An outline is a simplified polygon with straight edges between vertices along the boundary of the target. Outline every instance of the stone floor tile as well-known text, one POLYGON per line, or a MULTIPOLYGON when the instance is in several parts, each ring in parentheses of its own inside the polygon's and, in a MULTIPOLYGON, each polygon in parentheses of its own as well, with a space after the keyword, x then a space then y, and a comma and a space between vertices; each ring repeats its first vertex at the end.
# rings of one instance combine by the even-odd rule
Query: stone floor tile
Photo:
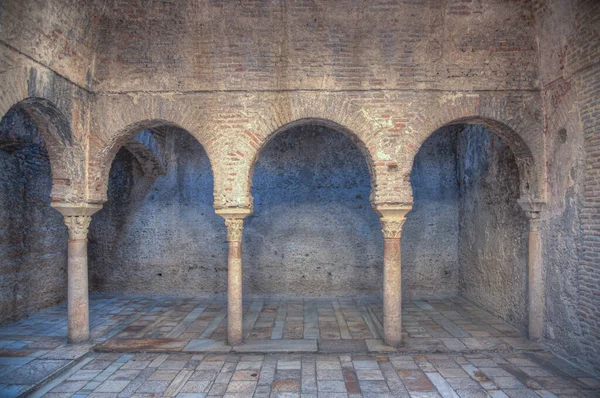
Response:
POLYGON ((535 391, 528 389, 504 389, 502 390, 508 397, 513 398, 540 398, 540 394, 539 396, 535 391))
POLYGON ((410 394, 411 398, 440 398, 440 396, 437 392, 431 391, 411 391, 410 394))
POLYGON ((385 381, 375 381, 359 380, 359 385, 362 393, 389 393, 390 391, 388 386, 385 381))
POLYGON ((343 374, 341 368, 339 369, 319 369, 317 366, 317 380, 344 380, 343 374))
POLYGON ((32 385, 49 376, 63 367, 68 365, 71 362, 68 360, 35 360, 20 367, 15 370, 0 377, 0 384, 32 385))
POLYGON ((345 381, 320 380, 317 380, 317 389, 320 397, 322 393, 331 392, 337 392, 346 393, 345 381))
POLYGON ((288 370, 294 370, 301 369, 301 361, 297 360, 292 361, 288 360, 281 360, 277 361, 277 369, 288 370))
POLYGON ((229 393, 253 393, 257 385, 257 383, 252 381, 231 381, 227 387, 226 392, 229 393))
POLYGON ((378 369, 370 369, 368 370, 356 370, 356 373, 358 380, 384 380, 383 373, 378 369))
POLYGON ((162 394, 167 388, 170 382, 166 381, 162 381, 148 380, 141 384, 139 388, 136 391, 136 393, 145 393, 162 394))
POLYGON ((233 374, 231 378, 231 380, 236 381, 258 381, 259 377, 260 371, 256 370, 236 370, 233 374))
POLYGON ((181 393, 181 392, 176 395, 177 398, 206 398, 207 394, 205 393, 181 393))
POLYGON ((68 393, 74 393, 78 391, 84 387, 87 383, 87 381, 72 381, 68 380, 61 383, 51 390, 51 392, 58 393, 58 392, 63 393, 67 392, 68 393))
POLYGON ((188 380, 183 386, 180 391, 180 392, 185 393, 201 393, 208 392, 207 390, 211 387, 211 382, 206 380, 202 380, 190 381, 188 380))
POLYGON ((111 380, 110 379, 105 381, 96 388, 93 392, 110 393, 118 393, 122 391, 131 381, 127 381, 111 380))
POLYGON ((370 370, 379 369, 379 364, 374 360, 369 361, 361 360, 354 360, 353 363, 355 369, 358 370, 370 370))
POLYGON ((514 389, 525 388, 525 386, 516 378, 511 376, 509 377, 504 377, 500 376, 498 377, 492 377, 493 382, 500 388, 503 390, 508 389, 514 389))
POLYGON ((488 398, 489 396, 486 390, 480 389, 457 389, 456 392, 460 398, 488 398))
POLYGON ((274 392, 300 392, 301 385, 300 384, 300 380, 277 380, 273 382, 271 389, 274 392))

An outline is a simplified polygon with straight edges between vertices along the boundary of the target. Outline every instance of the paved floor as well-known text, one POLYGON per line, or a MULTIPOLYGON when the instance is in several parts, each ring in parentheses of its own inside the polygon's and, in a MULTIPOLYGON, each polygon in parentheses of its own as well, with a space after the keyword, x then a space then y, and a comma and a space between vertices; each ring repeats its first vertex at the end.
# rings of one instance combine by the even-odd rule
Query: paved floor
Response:
POLYGON ((371 355, 338 355, 292 354, 250 355, 231 354, 215 355, 193 354, 103 354, 91 356, 36 392, 33 396, 58 397, 190 397, 408 397, 417 398, 450 397, 516 397, 595 396, 600 383, 548 354, 538 352, 530 354, 513 353, 503 354, 371 355))
POLYGON ((106 397, 129 396, 143 392, 144 396, 195 396, 233 394, 227 396, 292 396, 316 394, 335 397, 361 393, 367 396, 407 396, 420 397, 453 396, 486 396, 503 397, 502 390, 509 396, 594 396, 600 387, 597 381, 545 352, 543 347, 522 337, 516 329, 459 297, 405 300, 403 307, 404 345, 397 349, 385 346, 381 340, 382 305, 380 300, 336 299, 253 299, 245 302, 244 328, 245 344, 232 347, 226 344, 226 302, 221 299, 154 297, 91 296, 91 342, 78 345, 66 345, 66 306, 62 304, 0 329, 0 397, 16 396, 37 389, 38 395, 106 397), (243 369, 247 362, 255 362, 252 368, 243 369))

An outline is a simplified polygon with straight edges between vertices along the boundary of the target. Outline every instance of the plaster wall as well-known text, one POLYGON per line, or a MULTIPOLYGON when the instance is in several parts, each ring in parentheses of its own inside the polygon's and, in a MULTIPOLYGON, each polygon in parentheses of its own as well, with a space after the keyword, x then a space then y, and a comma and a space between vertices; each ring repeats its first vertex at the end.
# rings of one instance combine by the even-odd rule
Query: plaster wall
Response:
POLYGON ((528 220, 517 202, 519 195, 519 175, 514 156, 507 144, 494 134, 480 126, 465 126, 457 137, 457 174, 460 192, 458 232, 458 255, 460 264, 458 282, 458 290, 460 294, 488 311, 520 329, 525 335, 527 331, 527 252, 528 220))
MULTIPOLYGON (((305 125, 282 131, 268 143, 257 160, 253 175, 254 214, 246 219, 244 233, 244 294, 250 296, 355 296, 380 297, 382 288, 383 241, 379 219, 369 203, 370 175, 365 157, 352 141, 340 132, 319 125, 305 125)), ((224 223, 212 210, 212 179, 209 162, 201 147, 192 136, 181 132, 164 135, 166 174, 155 180, 146 176, 135 158, 125 148, 119 151, 111 169, 108 201, 102 210, 93 216, 89 245, 91 284, 94 291, 126 293, 151 293, 189 295, 226 295, 226 244, 224 223)), ((415 163, 415 174, 419 203, 405 227, 403 273, 405 295, 453 295, 457 289, 457 195, 455 171, 455 149, 447 150, 447 143, 456 141, 452 134, 439 134, 437 139, 431 139, 415 163)))
POLYGON ((146 176, 134 156, 125 149, 120 149, 112 166, 110 177, 109 201, 93 218, 90 229, 89 250, 91 287, 93 291, 131 294, 138 293, 174 294, 187 296, 206 295, 223 295, 226 291, 227 257, 226 231, 222 218, 213 212, 213 177, 208 159, 201 145, 185 131, 176 130, 164 133, 165 174, 155 179, 146 176))
POLYGON ((403 294, 417 296, 453 295, 458 293, 459 263, 458 249, 459 197, 459 189, 457 175, 457 138, 460 131, 460 126, 440 128, 428 138, 420 149, 415 158, 410 180, 414 198, 414 204, 403 226, 402 237, 402 252, 403 294))
POLYGON ((60 214, 50 207, 50 193, 52 181, 49 159, 42 140, 36 127, 22 111, 14 109, 4 116, 0 125, 0 324, 22 318, 61 301, 66 298, 67 231, 60 214))

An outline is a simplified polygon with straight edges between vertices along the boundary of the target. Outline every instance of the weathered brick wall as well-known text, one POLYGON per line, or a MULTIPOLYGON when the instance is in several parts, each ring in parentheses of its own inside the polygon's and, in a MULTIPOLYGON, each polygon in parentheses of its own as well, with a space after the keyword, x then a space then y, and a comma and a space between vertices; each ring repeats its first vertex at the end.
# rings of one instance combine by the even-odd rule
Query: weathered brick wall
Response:
POLYGON ((90 121, 89 102, 92 94, 69 81, 55 72, 31 60, 14 50, 0 43, 0 117, 5 115, 13 106, 23 107, 34 121, 43 139, 51 163, 53 179, 52 196, 53 200, 73 201, 74 202, 84 200, 86 196, 85 175, 85 155, 90 121))
POLYGON ((596 373, 600 373, 600 340, 598 333, 600 326, 600 211, 600 144, 600 87, 600 3, 593 0, 550 0, 536 2, 536 20, 540 42, 540 73, 542 88, 545 133, 547 137, 548 205, 544 221, 544 261, 546 273, 546 338, 554 350, 596 373))
POLYGON ((110 1, 103 18, 94 85, 100 91, 278 90, 313 89, 317 90, 444 89, 448 88, 485 90, 510 89, 531 89, 537 86, 537 68, 535 32, 528 1, 466 0, 338 1, 235 1, 217 0, 191 1, 140 1, 110 1))
POLYGON ((541 197, 544 195, 544 138, 541 132, 540 98, 536 92, 521 91, 465 93, 451 92, 382 91, 372 92, 298 92, 219 93, 174 93, 97 95, 92 105, 89 171, 89 201, 104 201, 111 161, 121 144, 145 127, 148 123, 137 124, 142 120, 171 122, 187 130, 201 142, 211 160, 215 177, 215 207, 251 207, 250 185, 253 163, 265 142, 282 128, 309 119, 325 120, 352 136, 370 164, 373 189, 371 198, 374 203, 412 203, 412 196, 409 180, 414 156, 427 137, 440 127, 457 122, 468 122, 488 124, 508 142, 523 165, 522 192, 541 197))

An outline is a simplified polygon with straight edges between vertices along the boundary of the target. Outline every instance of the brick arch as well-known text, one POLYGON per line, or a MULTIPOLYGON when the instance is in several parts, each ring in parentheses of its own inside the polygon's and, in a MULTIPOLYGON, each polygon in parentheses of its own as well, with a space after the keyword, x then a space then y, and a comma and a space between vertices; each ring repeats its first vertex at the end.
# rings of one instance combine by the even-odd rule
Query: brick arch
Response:
POLYGON ((525 118, 505 118, 499 111, 489 114, 481 109, 478 98, 471 103, 462 103, 456 106, 438 107, 430 109, 426 115, 421 115, 416 122, 412 124, 413 132, 407 146, 404 172, 405 178, 409 179, 415 157, 423 144, 434 132, 443 127, 460 124, 480 125, 504 139, 514 154, 519 172, 521 198, 545 200, 545 190, 543 180, 544 173, 542 169, 544 164, 542 138, 542 127, 525 118))
POLYGON ((164 171, 162 160, 152 148, 149 148, 141 142, 130 140, 144 130, 153 131, 161 131, 174 129, 186 131, 197 139, 207 154, 214 179, 214 165, 204 143, 186 129, 175 123, 169 121, 158 119, 154 119, 136 122, 125 127, 112 137, 96 155, 91 163, 96 165, 92 184, 93 192, 90 194, 93 202, 101 203, 107 201, 107 195, 109 175, 112 163, 117 153, 121 147, 125 147, 138 159, 142 160, 141 164, 145 171, 156 176, 164 171))
POLYGON ((342 133, 351 139, 363 154, 367 162, 371 177, 371 202, 376 202, 379 195, 378 182, 386 170, 385 163, 379 159, 377 153, 380 143, 374 139, 381 131, 383 127, 377 119, 369 116, 367 111, 347 101, 334 98, 303 98, 292 96, 272 102, 269 108, 260 113, 260 119, 251 124, 253 128, 245 130, 238 141, 237 145, 230 154, 234 156, 236 161, 243 157, 242 165, 246 168, 240 173, 244 176, 236 179, 238 186, 237 195, 243 195, 243 202, 240 207, 252 207, 251 189, 254 166, 262 150, 273 137, 283 130, 304 124, 313 124, 331 128, 342 133))
POLYGON ((348 137, 361 152, 366 161, 369 170, 371 183, 371 197, 373 197, 373 193, 376 189, 377 185, 376 180, 375 168, 373 159, 366 146, 357 135, 347 128, 329 120, 323 119, 309 118, 311 119, 302 119, 294 121, 283 126, 268 136, 257 149, 252 160, 251 161, 248 176, 247 189, 248 189, 247 193, 251 198, 251 193, 254 170, 257 162, 266 146, 270 143, 273 138, 282 132, 295 127, 303 125, 312 125, 326 127, 341 133, 348 137))
MULTIPOLYGON (((7 109, 3 117, 10 111, 17 109, 25 113, 37 127, 41 138, 41 143, 47 151, 50 163, 52 176, 52 189, 51 196, 53 201, 75 202, 80 200, 81 190, 77 190, 73 187, 83 180, 84 173, 81 161, 83 157, 81 147, 74 142, 70 121, 60 109, 50 100, 39 97, 29 97, 19 101, 7 109)), ((9 141, 13 139, 18 142, 18 137, 0 137, 0 141, 9 141)))

